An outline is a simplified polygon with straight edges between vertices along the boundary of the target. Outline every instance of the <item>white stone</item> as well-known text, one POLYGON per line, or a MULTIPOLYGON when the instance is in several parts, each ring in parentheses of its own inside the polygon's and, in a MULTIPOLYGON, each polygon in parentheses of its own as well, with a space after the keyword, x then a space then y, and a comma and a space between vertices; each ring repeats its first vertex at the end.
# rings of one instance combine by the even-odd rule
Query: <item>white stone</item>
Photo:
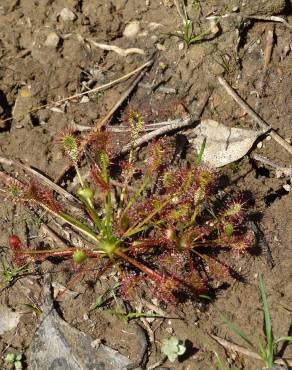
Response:
POLYGON ((60 13, 60 17, 65 21, 74 21, 77 17, 75 13, 71 10, 68 8, 63 8, 61 12, 60 13))
POLYGON ((127 38, 135 38, 139 32, 140 30, 140 23, 138 21, 134 21, 126 25, 125 30, 124 28, 123 36, 127 38))
POLYGON ((285 191, 290 192, 291 188, 291 185, 289 184, 284 184, 283 187, 285 191))
POLYGON ((159 43, 158 43, 154 46, 156 46, 157 50, 162 51, 166 51, 166 47, 163 45, 159 43))
POLYGON ((257 144, 257 148, 261 149, 263 147, 263 143, 261 142, 260 142, 257 144))
POLYGON ((80 102, 81 103, 88 103, 90 100, 88 96, 83 96, 80 102))
POLYGON ((184 48, 184 43, 182 42, 180 43, 179 44, 178 49, 181 50, 185 49, 184 48))
POLYGON ((58 45, 60 41, 60 37, 54 32, 50 32, 52 33, 49 33, 45 42, 45 45, 49 47, 56 48, 57 48, 58 45))

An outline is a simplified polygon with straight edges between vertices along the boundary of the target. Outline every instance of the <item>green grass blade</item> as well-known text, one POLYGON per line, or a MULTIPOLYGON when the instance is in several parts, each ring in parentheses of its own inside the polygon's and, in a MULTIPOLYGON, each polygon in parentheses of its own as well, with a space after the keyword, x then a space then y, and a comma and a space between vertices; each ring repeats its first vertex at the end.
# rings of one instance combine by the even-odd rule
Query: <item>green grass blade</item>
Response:
POLYGON ((98 241, 98 238, 94 231, 86 225, 81 222, 70 215, 69 215, 62 212, 56 215, 61 218, 68 223, 74 228, 78 230, 82 233, 88 236, 94 240, 94 241, 98 241))
POLYGON ((226 370, 228 369, 224 366, 223 362, 222 362, 220 357, 216 351, 213 351, 214 355, 215 353, 216 358, 217 362, 216 360, 216 365, 218 369, 219 370, 226 370))
POLYGON ((266 366, 268 366, 268 356, 267 356, 268 354, 262 343, 258 337, 257 339, 257 344, 259 351, 258 349, 257 353, 261 358, 265 365, 266 366))
POLYGON ((259 286, 261 294, 262 305, 264 314, 264 330, 266 338, 267 344, 266 354, 268 366, 273 366, 273 340, 272 325, 269 308, 268 305, 266 291, 265 286, 262 278, 262 274, 260 272, 259 274, 259 286))
POLYGON ((207 138, 204 138, 203 142, 200 148, 199 152, 196 157, 195 159, 195 163, 196 165, 200 165, 201 164, 203 155, 205 150, 207 138))
POLYGON ((229 320, 214 303, 210 297, 206 295, 200 295, 200 297, 209 300, 212 304, 213 306, 219 314, 221 318, 221 320, 225 323, 228 328, 238 336, 255 352, 257 352, 256 346, 255 346, 247 335, 236 325, 229 320))
POLYGON ((129 200, 127 205, 123 211, 122 210, 122 214, 125 214, 137 201, 146 187, 150 181, 150 177, 148 176, 146 176, 143 181, 140 187, 139 188, 129 200))
POLYGON ((133 235, 141 231, 139 230, 146 224, 157 214, 171 201, 171 198, 168 198, 168 199, 161 203, 161 205, 156 209, 152 212, 144 219, 139 223, 133 226, 124 233, 122 237, 124 239, 133 235))
POLYGON ((274 341, 274 345, 280 342, 284 342, 289 341, 287 342, 292 342, 292 336, 285 336, 281 337, 274 341))
POLYGON ((253 351, 257 352, 256 349, 256 348, 250 339, 247 335, 247 334, 242 331, 238 326, 233 323, 224 315, 218 310, 219 313, 223 322, 227 325, 227 327, 243 340, 253 351))

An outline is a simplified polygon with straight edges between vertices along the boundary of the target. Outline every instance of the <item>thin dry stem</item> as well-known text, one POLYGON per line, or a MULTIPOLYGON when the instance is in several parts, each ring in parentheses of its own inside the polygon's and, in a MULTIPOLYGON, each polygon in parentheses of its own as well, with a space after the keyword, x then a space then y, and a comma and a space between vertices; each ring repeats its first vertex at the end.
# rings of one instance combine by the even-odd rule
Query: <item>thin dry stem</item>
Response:
MULTIPOLYGON (((54 101, 48 103, 34 108, 26 112, 25 114, 32 113, 50 106, 58 106, 65 102, 76 99, 88 94, 95 93, 105 90, 115 85, 116 84, 128 79, 129 78, 152 64, 153 62, 150 60, 136 69, 125 75, 115 80, 87 91, 70 96, 66 98, 64 98, 54 102, 54 101)), ((18 119, 22 118, 24 114, 20 114, 20 115, 12 117, 12 116, 0 121, 0 124, 9 121, 13 119, 18 119)))
POLYGON ((274 27, 272 24, 272 26, 267 28, 266 33, 266 46, 264 51, 263 64, 263 69, 264 73, 266 71, 271 59, 273 47, 274 39, 274 27))
POLYGON ((266 123, 257 113, 253 111, 249 105, 243 100, 227 82, 225 79, 219 76, 218 79, 219 83, 223 86, 229 95, 234 99, 236 103, 244 109, 250 117, 256 121, 263 130, 263 133, 271 129, 270 136, 277 142, 291 154, 292 154, 292 146, 287 143, 280 135, 275 132, 271 126, 266 123))
POLYGON ((124 57, 125 57, 130 54, 136 54, 145 55, 145 51, 139 48, 130 48, 124 49, 119 47, 115 45, 106 44, 98 43, 92 40, 88 39, 89 42, 96 47, 100 48, 100 49, 108 51, 112 51, 124 57))
POLYGON ((38 178, 40 182, 46 185, 60 195, 72 203, 79 209, 83 209, 82 205, 81 207, 81 202, 75 197, 46 177, 39 172, 32 168, 21 163, 21 162, 0 156, 0 163, 8 166, 13 167, 12 166, 20 168, 38 178))
POLYGON ((178 13, 181 18, 182 18, 182 19, 184 23, 185 18, 183 13, 182 13, 180 5, 178 0, 173 0, 174 3, 178 13))
POLYGON ((166 354, 165 356, 164 356, 158 361, 151 365, 147 367, 147 370, 152 370, 157 368, 162 365, 163 365, 164 362, 166 362, 167 358, 166 354))
MULTIPOLYGON (((241 353, 249 357, 262 361, 261 357, 258 354, 243 347, 235 344, 231 342, 212 334, 210 336, 217 342, 223 346, 224 348, 237 352, 241 353)), ((290 358, 284 358, 280 359, 275 359, 274 362, 275 364, 284 365, 292 365, 292 359, 290 358)))
POLYGON ((206 92, 203 96, 199 102, 198 107, 196 113, 182 120, 181 119, 172 121, 173 123, 162 127, 147 134, 136 140, 134 144, 130 143, 123 147, 117 155, 122 155, 126 153, 133 148, 136 148, 148 142, 157 137, 168 133, 175 130, 185 128, 191 125, 199 120, 202 113, 207 103, 210 96, 210 92, 206 92))
POLYGON ((258 154, 255 154, 251 157, 254 159, 260 162, 273 168, 277 171, 283 173, 283 175, 288 176, 292 176, 292 167, 287 167, 283 165, 276 163, 268 158, 265 157, 258 154))

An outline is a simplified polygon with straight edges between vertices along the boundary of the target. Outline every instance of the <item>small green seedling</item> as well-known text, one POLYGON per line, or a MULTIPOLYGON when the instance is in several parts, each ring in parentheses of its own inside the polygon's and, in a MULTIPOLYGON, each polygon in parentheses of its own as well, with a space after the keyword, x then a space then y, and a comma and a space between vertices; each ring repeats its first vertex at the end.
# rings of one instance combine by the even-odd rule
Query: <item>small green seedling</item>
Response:
POLYGON ((212 34, 216 34, 218 31, 218 27, 216 23, 211 23, 208 29, 196 35, 193 32, 193 23, 189 18, 184 2, 182 2, 183 14, 183 30, 178 32, 172 33, 170 33, 171 36, 175 36, 181 39, 186 45, 188 47, 192 44, 202 41, 207 36, 212 34))
POLYGON ((94 303, 90 306, 89 311, 92 311, 97 309, 104 305, 106 301, 112 298, 116 299, 115 298, 115 290, 120 287, 120 286, 119 282, 112 287, 105 291, 104 293, 97 296, 94 303))
POLYGON ((163 341, 163 344, 161 348, 162 353, 164 353, 168 358, 170 362, 174 362, 178 357, 179 356, 184 354, 186 350, 184 343, 174 336, 171 336, 171 337, 163 341))
POLYGON ((28 265, 26 265, 19 267, 13 267, 8 265, 7 260, 6 262, 3 258, 1 261, 2 267, 2 271, 1 269, 0 273, 4 281, 4 285, 6 283, 10 283, 20 274, 26 270, 27 266, 28 265))
MULTIPOLYGON (((221 318, 228 328, 244 341, 249 348, 256 354, 257 354, 264 364, 267 369, 272 369, 274 364, 275 358, 277 351, 277 345, 281 342, 292 342, 292 336, 285 336, 275 339, 273 335, 271 316, 270 313, 267 300, 267 296, 265 286, 260 272, 258 277, 259 281, 259 287, 261 296, 262 308, 264 315, 264 331, 265 343, 259 340, 257 341, 257 345, 250 339, 246 333, 241 330, 238 326, 233 323, 214 305, 214 306, 219 313, 221 318)), ((209 300, 211 299, 206 296, 201 296, 209 300)))
POLYGON ((5 358, 5 362, 10 370, 11 369, 19 370, 23 369, 23 365, 22 360, 23 362, 23 358, 22 354, 20 354, 8 353, 5 358))

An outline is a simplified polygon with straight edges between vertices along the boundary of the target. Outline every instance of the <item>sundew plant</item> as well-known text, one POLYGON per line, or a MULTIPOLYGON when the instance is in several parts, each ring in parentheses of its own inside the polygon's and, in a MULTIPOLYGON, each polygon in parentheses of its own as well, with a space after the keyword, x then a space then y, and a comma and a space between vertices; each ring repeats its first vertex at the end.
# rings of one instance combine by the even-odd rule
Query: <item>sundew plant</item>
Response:
MULTIPOLYGON (((79 248, 69 244, 67 248, 41 249, 32 249, 24 245, 15 234, 10 237, 10 245, 14 263, 21 266, 55 256, 71 260, 72 264, 85 265, 91 260, 100 275, 114 271, 119 281, 119 292, 125 299, 134 300, 138 297, 151 298, 155 296, 162 301, 176 303, 187 297, 194 297, 208 290, 212 285, 212 280, 225 279, 230 276, 230 268, 221 260, 225 253, 219 254, 220 250, 238 255, 247 250, 253 243, 253 233, 245 228, 245 203, 240 197, 217 200, 217 173, 207 165, 196 161, 180 166, 171 164, 169 144, 164 137, 149 144, 143 165, 135 161, 135 151, 131 150, 127 160, 118 162, 111 148, 111 140, 106 132, 95 133, 87 147, 91 177, 83 178, 78 164, 80 160, 80 141, 73 131, 68 130, 62 134, 59 140, 65 157, 74 165, 79 183, 79 188, 76 194, 83 205, 86 215, 82 217, 71 214, 65 201, 35 180, 27 183, 2 174, 0 178, 6 193, 15 200, 24 202, 28 206, 45 210, 53 217, 66 223, 86 239, 86 248, 79 248), (113 183, 121 185, 117 188, 113 183)), ((139 114, 131 112, 129 120, 131 127, 131 139, 133 143, 141 133, 143 121, 139 114)))

